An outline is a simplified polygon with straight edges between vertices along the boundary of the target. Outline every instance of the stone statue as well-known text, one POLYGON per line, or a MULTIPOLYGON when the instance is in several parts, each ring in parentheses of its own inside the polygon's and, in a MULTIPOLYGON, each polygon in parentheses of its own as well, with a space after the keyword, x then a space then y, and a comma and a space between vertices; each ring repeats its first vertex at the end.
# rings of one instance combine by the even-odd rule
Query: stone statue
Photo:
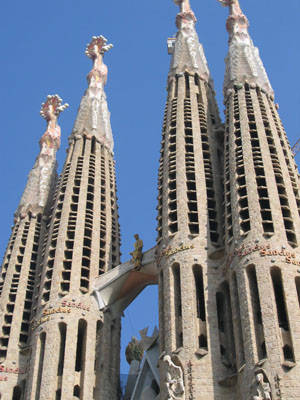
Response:
POLYGON ((165 355, 162 360, 164 364, 165 372, 165 380, 163 384, 166 390, 166 397, 164 397, 164 400, 185 400, 185 391, 183 379, 183 373, 182 368, 174 364, 169 355, 165 355))
POLYGON ((132 339, 130 343, 128 345, 125 352, 126 358, 127 361, 130 366, 131 362, 135 360, 140 362, 142 360, 144 352, 143 347, 139 341, 134 337, 132 337, 132 339))
POLYGON ((143 247, 143 241, 140 239, 138 234, 135 234, 134 237, 136 240, 135 244, 134 245, 134 251, 129 254, 132 256, 132 261, 135 267, 135 269, 140 270, 140 269, 142 265, 142 259, 143 255, 142 251, 143 247))
POLYGON ((269 382, 265 382, 263 373, 258 373, 256 376, 257 393, 256 394, 253 398, 253 400, 272 400, 271 389, 269 382))

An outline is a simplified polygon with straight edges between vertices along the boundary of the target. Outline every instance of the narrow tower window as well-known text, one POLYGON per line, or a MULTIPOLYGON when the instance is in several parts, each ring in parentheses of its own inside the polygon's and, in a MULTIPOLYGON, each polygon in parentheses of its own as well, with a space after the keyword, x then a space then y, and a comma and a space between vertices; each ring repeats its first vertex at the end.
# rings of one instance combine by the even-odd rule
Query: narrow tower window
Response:
POLYGON ((86 335, 86 331, 87 325, 86 321, 85 321, 81 319, 78 324, 77 341, 76 358, 75 371, 79 372, 83 370, 84 364, 85 355, 86 335))
POLYGON ((96 140, 94 136, 92 137, 91 146, 91 153, 94 154, 95 154, 96 144, 96 140))
POLYGON ((61 389, 58 389, 56 392, 55 400, 61 400, 61 389))
POLYGON ((99 320, 97 321, 96 330, 96 350, 95 359, 94 370, 95 372, 99 370, 100 366, 100 356, 101 346, 102 330, 103 322, 99 320))
POLYGON ((198 328, 198 339, 199 347, 207 349, 207 336, 206 317, 205 302, 204 291, 203 276, 203 272, 202 267, 198 265, 194 265, 193 268, 194 279, 195 283, 197 315, 199 327, 198 328))
POLYGON ((73 395, 74 397, 80 399, 80 388, 77 384, 75 387, 74 385, 73 395))
POLYGON ((242 366, 245 362, 244 346, 243 339, 243 335, 241 321, 240 304, 238 290, 237 280, 236 273, 233 273, 232 280, 233 299, 234 303, 234 310, 235 314, 234 319, 236 321, 236 325, 238 334, 239 352, 239 366, 242 366))
POLYGON ((235 356, 235 347, 233 329, 232 316, 230 294, 229 287, 227 282, 223 282, 220 287, 218 292, 216 294, 217 312, 219 332, 220 349, 221 359, 223 364, 228 368, 235 370, 236 366, 235 356))
POLYGON ((300 306, 300 277, 296 277, 295 280, 296 287, 297 291, 298 298, 299 308, 300 306))
POLYGON ((20 387, 19 386, 15 386, 13 391, 13 395, 12 400, 21 400, 22 391, 20 387))
POLYGON ((257 355, 259 360, 267 357, 266 351, 263 326, 262 322, 262 318, 260 301, 258 287, 256 272, 254 265, 250 265, 247 269, 248 284, 249 288, 252 312, 251 314, 253 319, 253 323, 255 331, 256 344, 257 348, 257 355))
POLYGON ((283 353, 285 361, 290 361, 294 362, 294 357, 291 337, 285 298, 281 272, 278 267, 271 268, 271 274, 273 285, 276 304, 278 321, 279 326, 281 334, 283 347, 282 348, 283 353))
POLYGON ((163 352, 165 348, 164 339, 165 323, 164 304, 163 298, 164 292, 164 278, 163 271, 161 271, 160 274, 160 284, 159 291, 160 301, 159 305, 160 309, 160 322, 161 330, 160 328, 161 333, 160 338, 161 349, 163 352))
POLYGON ((60 342, 59 359, 57 375, 60 376, 64 375, 63 374, 64 363, 65 353, 66 333, 66 324, 64 323, 59 323, 60 338, 60 342))
POLYGON ((40 344, 40 351, 39 358, 37 384, 36 395, 35 400, 39 400, 40 396, 41 383, 43 371, 44 356, 45 352, 46 333, 44 332, 43 331, 40 335, 40 340, 39 338, 40 344))
POLYGON ((176 263, 176 264, 173 265, 172 270, 173 274, 174 290, 174 299, 175 319, 176 341, 176 348, 180 348, 183 344, 182 331, 182 326, 181 319, 182 313, 181 292, 181 284, 180 269, 180 265, 176 263))
POLYGON ((190 89, 189 74, 187 73, 185 73, 185 82, 186 94, 186 98, 189 98, 190 96, 190 89))

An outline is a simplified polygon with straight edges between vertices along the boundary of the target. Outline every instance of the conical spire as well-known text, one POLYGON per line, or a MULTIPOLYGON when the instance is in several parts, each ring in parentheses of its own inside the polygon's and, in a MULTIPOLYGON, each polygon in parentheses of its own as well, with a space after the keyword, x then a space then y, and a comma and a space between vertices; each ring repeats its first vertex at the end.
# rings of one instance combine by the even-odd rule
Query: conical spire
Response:
POLYGON ((46 102, 42 104, 40 114, 47 122, 47 128, 40 141, 40 151, 33 168, 29 174, 26 186, 17 210, 15 214, 16 218, 22 218, 26 216, 28 212, 35 214, 42 212, 47 204, 49 194, 52 187, 53 187, 56 175, 56 153, 60 146, 61 129, 57 122, 58 117, 61 112, 69 106, 66 104, 62 105, 62 99, 57 95, 48 95, 46 102))
POLYGON ((95 136, 96 140, 106 145, 112 152, 113 148, 113 139, 110 121, 110 114, 108 109, 104 87, 106 83, 108 70, 103 61, 103 56, 106 51, 110 50, 113 46, 112 44, 107 44, 107 39, 102 36, 94 36, 86 48, 85 54, 93 60, 93 67, 87 77, 88 83, 88 87, 82 99, 72 134, 76 136, 77 135, 95 136))
POLYGON ((222 4, 229 7, 229 16, 226 25, 229 36, 229 51, 225 61, 226 63, 226 70, 224 84, 224 94, 227 95, 227 91, 235 84, 244 84, 246 81, 257 86, 266 91, 269 95, 273 95, 273 91, 266 72, 260 57, 258 48, 255 47, 248 31, 249 23, 247 18, 242 11, 238 0, 217 0, 222 4))
POLYGON ((189 0, 173 0, 180 8, 180 12, 177 14, 176 23, 178 30, 176 37, 169 39, 168 43, 169 53, 173 55, 171 63, 169 76, 172 76, 183 73, 186 71, 194 73, 198 73, 201 78, 207 81, 209 80, 209 71, 206 58, 204 54, 203 48, 199 41, 195 28, 196 18, 191 8, 189 0))

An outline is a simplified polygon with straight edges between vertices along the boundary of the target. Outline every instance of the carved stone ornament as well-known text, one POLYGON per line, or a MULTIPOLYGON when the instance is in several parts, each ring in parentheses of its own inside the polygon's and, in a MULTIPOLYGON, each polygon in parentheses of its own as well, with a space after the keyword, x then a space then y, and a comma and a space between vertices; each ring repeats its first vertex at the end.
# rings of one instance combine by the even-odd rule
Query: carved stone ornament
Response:
POLYGON ((107 81, 108 68, 103 61, 103 56, 105 52, 110 50, 113 46, 112 44, 107 44, 107 39, 102 36, 94 36, 91 41, 87 46, 85 52, 86 55, 93 60, 93 67, 87 76, 88 84, 88 88, 82 99, 73 131, 73 135, 84 135, 90 137, 95 136, 100 142, 108 147, 112 152, 113 148, 113 139, 110 121, 110 113, 108 109, 104 87, 107 81))
POLYGON ((31 171, 30 171, 25 189, 14 218, 24 218, 29 212, 34 215, 42 211, 47 204, 49 192, 50 192, 55 183, 56 177, 56 153, 60 145, 60 141, 61 131, 60 127, 57 123, 57 119, 60 113, 68 107, 68 104, 62 104, 62 99, 57 95, 48 95, 45 103, 42 103, 40 114, 47 122, 47 128, 40 141, 40 152, 31 171))
POLYGON ((165 391, 164 400, 185 400, 185 392, 182 368, 174 364, 174 363, 169 355, 165 355, 162 360, 163 364, 164 372, 164 379, 162 383, 164 386, 165 391))
MULTIPOLYGON (((177 16, 176 20, 176 24, 178 28, 178 32, 175 39, 172 44, 172 51, 169 52, 173 54, 171 64, 169 77, 189 71, 190 72, 198 73, 201 78, 208 81, 210 76, 206 58, 204 54, 203 48, 199 41, 195 28, 196 18, 191 8, 188 0, 175 0, 175 3, 180 6, 180 12, 177 16)), ((169 38, 169 45, 171 44, 171 40, 169 38)))
POLYGON ((135 360, 140 362, 142 360, 144 352, 143 346, 141 344, 135 337, 132 337, 132 339, 130 343, 128 345, 126 349, 125 356, 126 354, 126 359, 129 365, 131 364, 131 362, 135 360))
POLYGON ((257 373, 256 376, 256 395, 253 396, 253 400, 272 400, 272 396, 270 383, 268 382, 263 373, 257 373))
POLYGON ((255 87, 258 86, 264 90, 271 96, 273 95, 273 91, 263 64, 259 54, 259 50, 254 45, 248 31, 249 23, 247 18, 243 13, 240 7, 238 0, 217 0, 223 5, 229 7, 229 16, 227 20, 226 26, 229 33, 229 51, 225 61, 226 63, 226 68, 224 84, 224 94, 227 95, 228 89, 238 82, 244 84, 247 80, 251 87, 251 85, 255 87))

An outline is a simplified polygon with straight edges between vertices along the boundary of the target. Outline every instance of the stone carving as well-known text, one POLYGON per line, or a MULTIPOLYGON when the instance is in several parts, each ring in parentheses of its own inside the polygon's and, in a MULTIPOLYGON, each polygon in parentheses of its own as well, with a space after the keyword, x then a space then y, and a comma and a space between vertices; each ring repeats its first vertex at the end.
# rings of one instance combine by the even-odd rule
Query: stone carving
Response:
POLYGON ((128 345, 125 352, 126 358, 127 361, 130 366, 131 362, 135 360, 140 362, 142 360, 144 352, 143 346, 141 344, 135 337, 132 337, 132 339, 130 343, 128 345))
POLYGON ((183 373, 182 368, 174 364, 169 355, 165 355, 162 360, 164 364, 165 374, 165 379, 163 383, 165 387, 166 398, 164 396, 164 400, 185 400, 185 391, 183 377, 183 373))
POLYGON ((140 269, 142 265, 142 261, 143 253, 142 254, 143 246, 143 241, 140 239, 138 234, 135 234, 134 237, 136 240, 135 244, 134 245, 134 251, 129 254, 132 256, 132 260, 131 260, 135 266, 135 267, 138 271, 140 269))
POLYGON ((47 128, 40 141, 40 151, 33 168, 29 174, 26 187, 15 215, 16 218, 20 217, 22 218, 26 216, 30 211, 33 215, 39 213, 47 204, 49 192, 55 183, 56 175, 56 153, 60 145, 60 139, 61 131, 60 127, 57 123, 57 119, 60 113, 68 107, 68 104, 62 105, 62 99, 57 95, 49 95, 45 103, 42 104, 40 114, 47 122, 47 128))
POLYGON ((271 387, 269 383, 270 382, 265 382, 265 378, 263 373, 257 373, 256 376, 256 386, 257 384, 256 394, 253 398, 253 400, 272 400, 271 387))
POLYGON ((102 143, 105 144, 112 152, 113 146, 113 139, 110 121, 110 113, 108 109, 104 87, 107 81, 108 68, 103 61, 103 56, 106 51, 110 50, 113 46, 112 44, 107 44, 107 39, 102 36, 94 36, 86 48, 85 54, 93 60, 93 67, 87 77, 89 87, 82 99, 73 131, 73 136, 81 135, 85 135, 89 137, 94 136, 102 143))
POLYGON ((200 77, 207 81, 209 80, 209 71, 206 58, 202 46, 199 42, 195 27, 196 18, 191 8, 188 0, 174 0, 177 5, 179 5, 181 10, 176 19, 176 24, 179 30, 174 43, 172 43, 172 52, 173 56, 171 64, 171 68, 170 77, 176 74, 184 73, 186 71, 198 73, 200 77))
POLYGON ((224 86, 224 92, 225 96, 232 85, 238 82, 243 84, 247 80, 250 85, 257 85, 267 92, 271 96, 274 94, 266 72, 259 54, 259 50, 255 47, 251 38, 248 32, 249 23, 247 18, 243 13, 240 7, 238 0, 218 0, 221 4, 230 8, 230 14, 227 20, 226 28, 229 33, 229 50, 228 55, 226 58, 226 68, 224 86))

